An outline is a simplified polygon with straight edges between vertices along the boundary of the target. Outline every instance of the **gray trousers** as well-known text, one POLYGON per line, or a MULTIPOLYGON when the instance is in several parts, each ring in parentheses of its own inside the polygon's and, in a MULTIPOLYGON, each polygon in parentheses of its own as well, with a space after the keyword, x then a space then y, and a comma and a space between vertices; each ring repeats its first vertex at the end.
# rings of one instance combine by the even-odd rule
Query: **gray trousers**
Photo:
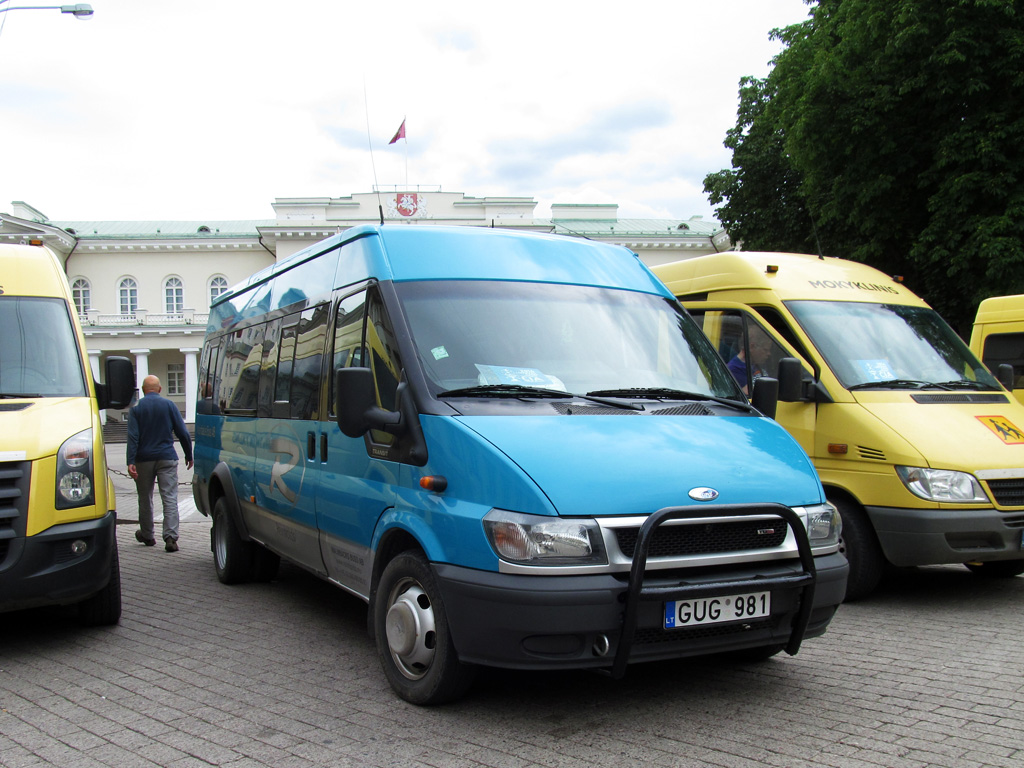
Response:
POLYGON ((154 482, 158 483, 163 509, 162 539, 178 540, 179 517, 177 500, 178 490, 178 460, 160 460, 136 462, 138 476, 136 480, 138 496, 139 520, 142 537, 149 539, 154 539, 154 518, 152 501, 154 482))

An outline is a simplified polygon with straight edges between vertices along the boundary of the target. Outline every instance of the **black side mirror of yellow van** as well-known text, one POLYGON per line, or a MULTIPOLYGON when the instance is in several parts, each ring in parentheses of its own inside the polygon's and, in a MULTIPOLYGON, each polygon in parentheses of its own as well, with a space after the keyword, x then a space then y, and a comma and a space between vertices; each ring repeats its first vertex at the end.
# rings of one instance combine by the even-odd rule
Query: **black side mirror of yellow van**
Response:
POLYGON ((401 421, 401 412, 385 410, 376 404, 376 389, 372 370, 368 368, 352 367, 338 369, 335 373, 335 411, 338 424, 343 434, 355 438, 363 436, 371 429, 384 429, 397 426, 401 421))
POLYGON ((1015 378, 1013 365, 1005 363, 999 365, 996 373, 999 383, 1003 385, 1008 391, 1012 392, 1014 388, 1014 380, 1015 378))
POLYGON ((763 415, 774 420, 776 414, 779 397, 779 380, 769 377, 761 377, 754 380, 751 404, 763 415))
POLYGON ((127 408, 131 403, 135 388, 135 380, 133 364, 129 358, 117 356, 107 357, 105 368, 105 383, 96 385, 98 405, 99 409, 120 409, 127 408))
POLYGON ((803 367, 798 359, 790 357, 780 359, 778 366, 778 399, 783 402, 798 402, 805 399, 803 383, 803 367))

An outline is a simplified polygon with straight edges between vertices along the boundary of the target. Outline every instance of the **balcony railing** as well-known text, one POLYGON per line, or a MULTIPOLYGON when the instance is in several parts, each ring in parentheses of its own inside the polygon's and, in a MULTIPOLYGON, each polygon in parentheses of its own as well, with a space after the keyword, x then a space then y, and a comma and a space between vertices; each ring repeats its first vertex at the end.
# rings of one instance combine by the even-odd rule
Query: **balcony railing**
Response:
POLYGON ((193 310, 187 309, 177 314, 152 314, 145 310, 137 310, 132 314, 102 314, 97 310, 91 309, 79 316, 83 325, 90 327, 123 327, 146 326, 155 327, 198 326, 205 327, 209 317, 209 313, 197 313, 193 310))

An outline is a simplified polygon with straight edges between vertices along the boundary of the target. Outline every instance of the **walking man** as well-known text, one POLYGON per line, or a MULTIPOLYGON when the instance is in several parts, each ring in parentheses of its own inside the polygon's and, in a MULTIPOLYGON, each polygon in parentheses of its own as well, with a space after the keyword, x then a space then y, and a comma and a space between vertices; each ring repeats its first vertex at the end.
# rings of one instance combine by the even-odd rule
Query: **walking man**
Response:
POLYGON ((152 497, 155 480, 159 487, 163 510, 162 534, 167 552, 177 552, 179 548, 177 543, 179 519, 177 501, 178 457, 174 447, 175 435, 183 450, 187 470, 193 467, 193 455, 191 439, 177 406, 160 395, 162 388, 159 378, 150 374, 142 382, 143 397, 129 412, 127 443, 127 469, 137 486, 140 530, 136 531, 136 539, 147 546, 155 546, 152 497))

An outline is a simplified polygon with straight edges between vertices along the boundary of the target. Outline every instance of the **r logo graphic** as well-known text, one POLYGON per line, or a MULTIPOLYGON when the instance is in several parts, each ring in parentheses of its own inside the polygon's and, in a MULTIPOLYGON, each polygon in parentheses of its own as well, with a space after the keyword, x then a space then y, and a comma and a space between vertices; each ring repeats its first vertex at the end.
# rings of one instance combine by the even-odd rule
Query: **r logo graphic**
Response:
POLYGON ((269 489, 271 493, 276 489, 283 495, 288 502, 294 505, 297 499, 297 494, 287 486, 284 476, 296 467, 300 456, 300 448, 294 441, 281 437, 274 437, 270 443, 271 450, 277 454, 287 455, 288 463, 283 463, 276 457, 272 468, 269 489))

